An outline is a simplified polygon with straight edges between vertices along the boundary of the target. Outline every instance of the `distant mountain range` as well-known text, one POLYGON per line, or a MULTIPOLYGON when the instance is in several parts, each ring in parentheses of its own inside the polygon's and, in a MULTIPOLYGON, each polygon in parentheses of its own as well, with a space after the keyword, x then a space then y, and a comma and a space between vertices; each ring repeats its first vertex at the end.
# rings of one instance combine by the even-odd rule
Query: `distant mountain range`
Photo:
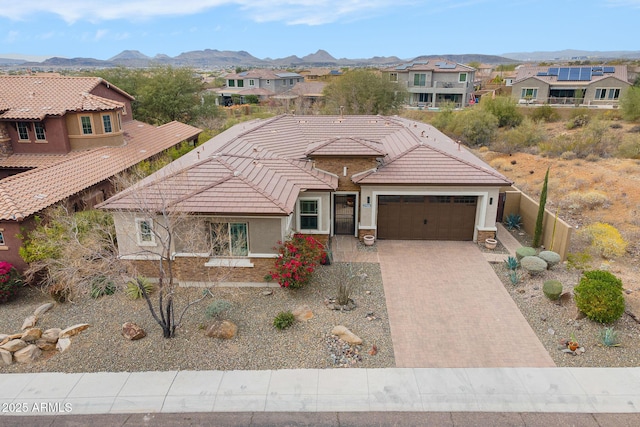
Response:
POLYGON ((408 62, 438 58, 460 63, 476 62, 496 65, 516 62, 533 61, 599 59, 615 58, 630 59, 640 58, 640 51, 596 52, 569 50, 550 52, 508 53, 502 56, 478 54, 450 55, 425 55, 410 59, 401 59, 395 56, 354 59, 342 58, 338 60, 323 49, 303 57, 293 56, 276 59, 267 58, 263 59, 256 58, 246 51, 221 51, 213 49, 202 50, 185 52, 175 57, 162 54, 150 57, 136 50, 126 50, 115 56, 106 60, 90 58, 72 58, 52 57, 40 62, 36 62, 17 59, 0 58, 0 66, 43 68, 82 68, 122 66, 136 68, 158 65, 185 66, 202 69, 242 67, 306 67, 319 66, 332 67, 355 66, 390 66, 408 62))

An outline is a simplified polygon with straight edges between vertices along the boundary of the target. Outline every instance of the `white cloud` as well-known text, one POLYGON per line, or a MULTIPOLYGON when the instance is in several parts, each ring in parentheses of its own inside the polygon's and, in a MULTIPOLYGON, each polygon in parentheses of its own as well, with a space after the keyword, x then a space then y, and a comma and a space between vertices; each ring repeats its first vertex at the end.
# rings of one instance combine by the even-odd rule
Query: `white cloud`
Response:
POLYGON ((94 38, 96 39, 94 40, 100 40, 106 37, 109 32, 109 30, 103 29, 98 29, 95 34, 94 38))
POLYGON ((17 41, 19 37, 19 32, 17 31, 9 31, 5 36, 3 39, 3 42, 8 43, 13 43, 17 41))
MULTIPOLYGON (((396 8, 402 4, 412 4, 439 3, 441 0, 271 0, 112 0, 106 8, 104 1, 90 0, 37 0, 17 2, 13 0, 0 0, 0 16, 15 20, 26 20, 38 13, 50 13, 58 16, 69 24, 79 21, 100 22, 119 19, 133 21, 145 20, 163 16, 177 16, 198 14, 221 6, 236 5, 250 19, 256 22, 283 22, 289 24, 319 25, 344 20, 361 19, 388 9, 396 8)), ((448 1, 448 3, 456 3, 462 0, 448 1)))

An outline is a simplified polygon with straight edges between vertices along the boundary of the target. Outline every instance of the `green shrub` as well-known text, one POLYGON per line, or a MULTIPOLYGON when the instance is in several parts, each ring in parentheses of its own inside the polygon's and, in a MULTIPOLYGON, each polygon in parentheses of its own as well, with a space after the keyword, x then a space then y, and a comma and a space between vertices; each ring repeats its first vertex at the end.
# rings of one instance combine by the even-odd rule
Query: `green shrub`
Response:
POLYGON ((97 298, 101 297, 105 295, 112 295, 116 292, 116 287, 113 281, 104 276, 96 276, 91 281, 91 285, 90 296, 93 298, 97 298))
POLYGON ((226 300, 216 300, 207 306, 205 313, 207 317, 212 318, 216 318, 220 316, 224 312, 231 308, 232 304, 226 300))
POLYGON ((615 227, 609 224, 597 222, 589 225, 583 230, 583 234, 589 238, 591 243, 591 247, 604 258, 610 259, 622 256, 625 254, 628 243, 621 235, 615 227))
POLYGON ((558 300, 563 291, 563 287, 561 282, 557 280, 548 280, 543 283, 543 292, 546 297, 553 301, 558 300))
POLYGON ((634 134, 626 134, 623 135, 621 144, 618 146, 617 157, 636 159, 640 159, 640 135, 634 134))
POLYGON ((284 311, 279 313, 273 320, 273 324, 278 330, 282 330, 287 328, 291 326, 295 321, 295 317, 291 311, 284 311))
POLYGON ((622 287, 618 285, 617 277, 613 279, 607 274, 601 274, 606 272, 595 272, 585 272, 579 283, 574 289, 575 301, 578 308, 581 311, 590 319, 602 323, 610 323, 620 318, 624 312, 625 304, 622 287))
POLYGON ((16 295, 20 286, 23 285, 23 281, 18 272, 13 266, 13 265, 7 262, 1 261, 0 264, 0 304, 8 301, 16 295))
POLYGON ((516 102, 510 97, 500 96, 493 99, 489 97, 482 98, 480 105, 482 109, 490 113, 497 118, 499 127, 516 127, 523 121, 523 115, 518 110, 516 102))
POLYGON ((486 111, 478 109, 470 109, 458 113, 453 116, 453 120, 449 127, 452 133, 461 135, 470 145, 487 145, 495 137, 498 126, 498 121, 492 114, 486 111))
POLYGON ((622 289, 622 281, 610 272, 602 270, 591 270, 583 272, 583 276, 590 280, 594 280, 604 282, 622 289))
POLYGON ((138 299, 143 297, 143 293, 142 289, 143 287, 147 294, 151 294, 154 290, 154 285, 145 277, 140 276, 129 281, 126 286, 125 293, 129 298, 134 299, 138 299))
POLYGON ((531 119, 537 122, 543 121, 546 122, 554 122, 560 119, 560 116, 556 109, 547 104, 541 106, 536 108, 532 111, 530 115, 531 119))
POLYGON ((640 87, 633 86, 628 89, 623 95, 620 100, 620 105, 623 116, 626 120, 631 121, 635 121, 640 119, 640 87))
POLYGON ((516 257, 518 261, 521 261, 523 257, 530 256, 535 256, 537 252, 535 248, 529 247, 523 247, 525 246, 518 248, 516 251, 516 257))
POLYGON ((586 251, 574 253, 569 253, 567 256, 567 267, 571 269, 571 268, 575 269, 580 270, 591 268, 590 264, 592 260, 592 256, 586 251))
POLYGON ((548 265, 544 260, 536 256, 525 256, 520 260, 520 264, 522 268, 526 270, 530 275, 537 275, 547 270, 548 265))
POLYGON ((606 194, 596 191, 591 191, 583 192, 575 191, 568 194, 562 201, 571 209, 579 209, 577 210, 587 209, 592 210, 603 206, 609 203, 610 200, 606 194))

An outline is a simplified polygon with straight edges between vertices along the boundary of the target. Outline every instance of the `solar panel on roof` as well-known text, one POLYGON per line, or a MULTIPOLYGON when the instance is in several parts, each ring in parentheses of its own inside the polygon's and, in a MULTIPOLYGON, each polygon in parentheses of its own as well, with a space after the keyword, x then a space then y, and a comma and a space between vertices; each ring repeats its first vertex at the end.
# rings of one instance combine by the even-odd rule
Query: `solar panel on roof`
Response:
POLYGON ((538 71, 537 76, 546 76, 548 75, 547 72, 539 72, 538 71))
POLYGON ((580 79, 580 68, 570 68, 569 71, 569 75, 568 80, 572 81, 576 81, 580 79))
POLYGON ((559 68, 557 67, 550 67, 547 74, 550 76, 558 76, 558 72, 559 68))
POLYGON ((558 81, 565 81, 569 80, 569 73, 570 69, 568 68, 562 67, 564 68, 559 68, 558 77, 558 81))
POLYGON ((606 66, 608 67, 603 67, 603 72, 606 73, 614 73, 615 71, 615 67, 611 66, 606 66))
POLYGON ((600 72, 602 71, 602 67, 598 67, 600 66, 596 67, 592 67, 592 71, 596 72, 600 72))
POLYGON ((580 69, 580 75, 579 80, 582 81, 591 81, 592 71, 590 67, 583 67, 581 68, 580 69))
POLYGON ((592 74, 592 76, 603 76, 603 72, 601 71, 593 71, 592 74))

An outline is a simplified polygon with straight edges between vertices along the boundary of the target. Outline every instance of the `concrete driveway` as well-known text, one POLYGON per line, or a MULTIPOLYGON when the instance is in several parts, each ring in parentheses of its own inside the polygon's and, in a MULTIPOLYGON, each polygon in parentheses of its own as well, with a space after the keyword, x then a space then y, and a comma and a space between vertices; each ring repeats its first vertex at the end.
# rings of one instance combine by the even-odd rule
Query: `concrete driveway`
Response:
POLYGON ((555 364, 525 319, 476 244, 468 242, 432 241, 382 241, 376 242, 386 299, 396 363, 396 367, 551 367, 555 364))

